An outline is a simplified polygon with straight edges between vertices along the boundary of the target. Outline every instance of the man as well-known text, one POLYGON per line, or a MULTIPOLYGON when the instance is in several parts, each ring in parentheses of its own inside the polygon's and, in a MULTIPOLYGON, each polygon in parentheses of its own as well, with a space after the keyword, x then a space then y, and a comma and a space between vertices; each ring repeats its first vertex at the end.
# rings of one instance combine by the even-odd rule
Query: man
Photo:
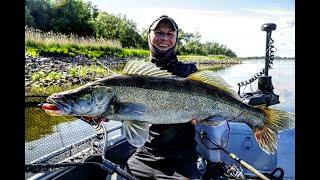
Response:
MULTIPOLYGON (((149 139, 144 146, 137 148, 136 152, 129 158, 128 162, 129 172, 139 179, 200 179, 196 164, 197 158, 197 154, 195 149, 196 143, 194 139, 195 131, 194 125, 190 122, 189 123, 158 125, 152 125, 150 128, 150 135, 149 139)), ((178 27, 174 20, 167 16, 163 15, 152 23, 149 28, 148 41, 150 52, 151 62, 155 64, 162 69, 167 70, 173 74, 184 78, 198 70, 194 64, 188 64, 178 61, 175 51, 178 34, 178 27)))

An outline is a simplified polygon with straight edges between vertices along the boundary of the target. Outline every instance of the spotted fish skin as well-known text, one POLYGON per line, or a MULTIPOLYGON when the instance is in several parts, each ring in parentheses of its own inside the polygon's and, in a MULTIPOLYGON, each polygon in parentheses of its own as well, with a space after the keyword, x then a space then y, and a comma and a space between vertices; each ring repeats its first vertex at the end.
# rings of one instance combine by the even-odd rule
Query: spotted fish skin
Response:
POLYGON ((137 121, 146 122, 153 124, 165 124, 182 123, 187 122, 194 118, 198 117, 203 119, 216 116, 235 121, 247 123, 251 126, 262 126, 266 119, 262 111, 242 103, 239 99, 234 98, 223 91, 217 88, 198 82, 182 78, 151 77, 147 76, 136 76, 120 75, 100 80, 94 84, 98 85, 110 87, 113 91, 119 103, 124 103, 129 102, 132 104, 142 105, 146 108, 134 114, 130 111, 123 111, 107 115, 111 119, 131 120, 133 119, 137 121))
POLYGON ((200 71, 192 74, 186 78, 180 78, 172 75, 165 70, 161 70, 152 63, 137 61, 130 61, 123 70, 123 74, 115 74, 75 89, 54 94, 48 98, 48 102, 55 104, 58 108, 61 115, 85 116, 98 117, 106 117, 112 120, 123 122, 124 129, 129 142, 138 147, 143 145, 148 137, 149 128, 151 124, 167 124, 184 123, 196 118, 201 124, 201 120, 220 118, 231 121, 245 123, 253 130, 258 143, 263 150, 268 153, 274 153, 277 146, 277 132, 294 127, 294 115, 289 113, 264 107, 265 106, 254 107, 244 104, 235 92, 229 88, 226 82, 212 71, 200 71))

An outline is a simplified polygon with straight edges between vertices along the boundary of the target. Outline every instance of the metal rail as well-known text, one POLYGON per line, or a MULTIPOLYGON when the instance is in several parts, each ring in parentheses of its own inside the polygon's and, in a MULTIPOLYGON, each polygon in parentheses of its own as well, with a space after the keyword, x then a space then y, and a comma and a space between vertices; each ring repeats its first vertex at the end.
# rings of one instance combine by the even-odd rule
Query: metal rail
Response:
MULTIPOLYGON (((99 136, 96 134, 95 134, 81 140, 66 147, 59 149, 30 162, 29 164, 36 164, 45 162, 66 152, 80 145, 84 144, 93 140, 99 136)), ((41 172, 34 175, 27 179, 30 180, 37 179, 46 177, 55 172, 49 173, 45 173, 41 172)), ((118 124, 120 125, 116 125, 106 130, 106 135, 117 130, 122 130, 122 124, 118 124)), ((88 148, 85 148, 85 149, 71 156, 73 157, 78 156, 82 154, 81 152, 88 151, 88 148)), ((117 140, 118 141, 124 140, 122 136, 118 137, 120 138, 112 139, 112 141, 113 141, 117 140)), ((105 145, 110 146, 111 146, 116 143, 112 142, 114 143, 109 143, 105 145)), ((64 160, 62 160, 62 162, 66 160, 69 159, 67 158, 64 160)))

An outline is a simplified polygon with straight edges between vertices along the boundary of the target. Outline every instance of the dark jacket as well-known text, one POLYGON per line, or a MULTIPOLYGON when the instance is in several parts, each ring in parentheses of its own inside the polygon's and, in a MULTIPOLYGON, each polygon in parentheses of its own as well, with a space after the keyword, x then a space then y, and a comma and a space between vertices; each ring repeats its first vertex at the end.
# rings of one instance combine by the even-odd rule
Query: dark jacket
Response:
POLYGON ((167 70, 173 74, 184 78, 197 71, 195 64, 187 63, 183 63, 175 59, 168 61, 159 61, 155 59, 152 59, 151 62, 156 64, 159 67, 164 70, 167 70))

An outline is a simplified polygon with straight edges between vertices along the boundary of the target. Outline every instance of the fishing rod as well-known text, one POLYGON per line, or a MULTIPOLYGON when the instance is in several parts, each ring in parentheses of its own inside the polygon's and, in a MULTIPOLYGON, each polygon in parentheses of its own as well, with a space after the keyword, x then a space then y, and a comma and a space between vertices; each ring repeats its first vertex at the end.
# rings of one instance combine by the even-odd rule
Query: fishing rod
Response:
MULTIPOLYGON (((265 176, 256 169, 247 163, 243 160, 238 157, 234 154, 229 152, 223 147, 214 142, 215 141, 210 140, 211 144, 212 143, 220 149, 225 153, 229 155, 232 159, 236 161, 244 167, 250 171, 255 174, 260 178, 264 180, 271 180, 265 176)), ((207 133, 205 131, 201 131, 200 134, 200 139, 202 139, 207 136, 207 133)))

